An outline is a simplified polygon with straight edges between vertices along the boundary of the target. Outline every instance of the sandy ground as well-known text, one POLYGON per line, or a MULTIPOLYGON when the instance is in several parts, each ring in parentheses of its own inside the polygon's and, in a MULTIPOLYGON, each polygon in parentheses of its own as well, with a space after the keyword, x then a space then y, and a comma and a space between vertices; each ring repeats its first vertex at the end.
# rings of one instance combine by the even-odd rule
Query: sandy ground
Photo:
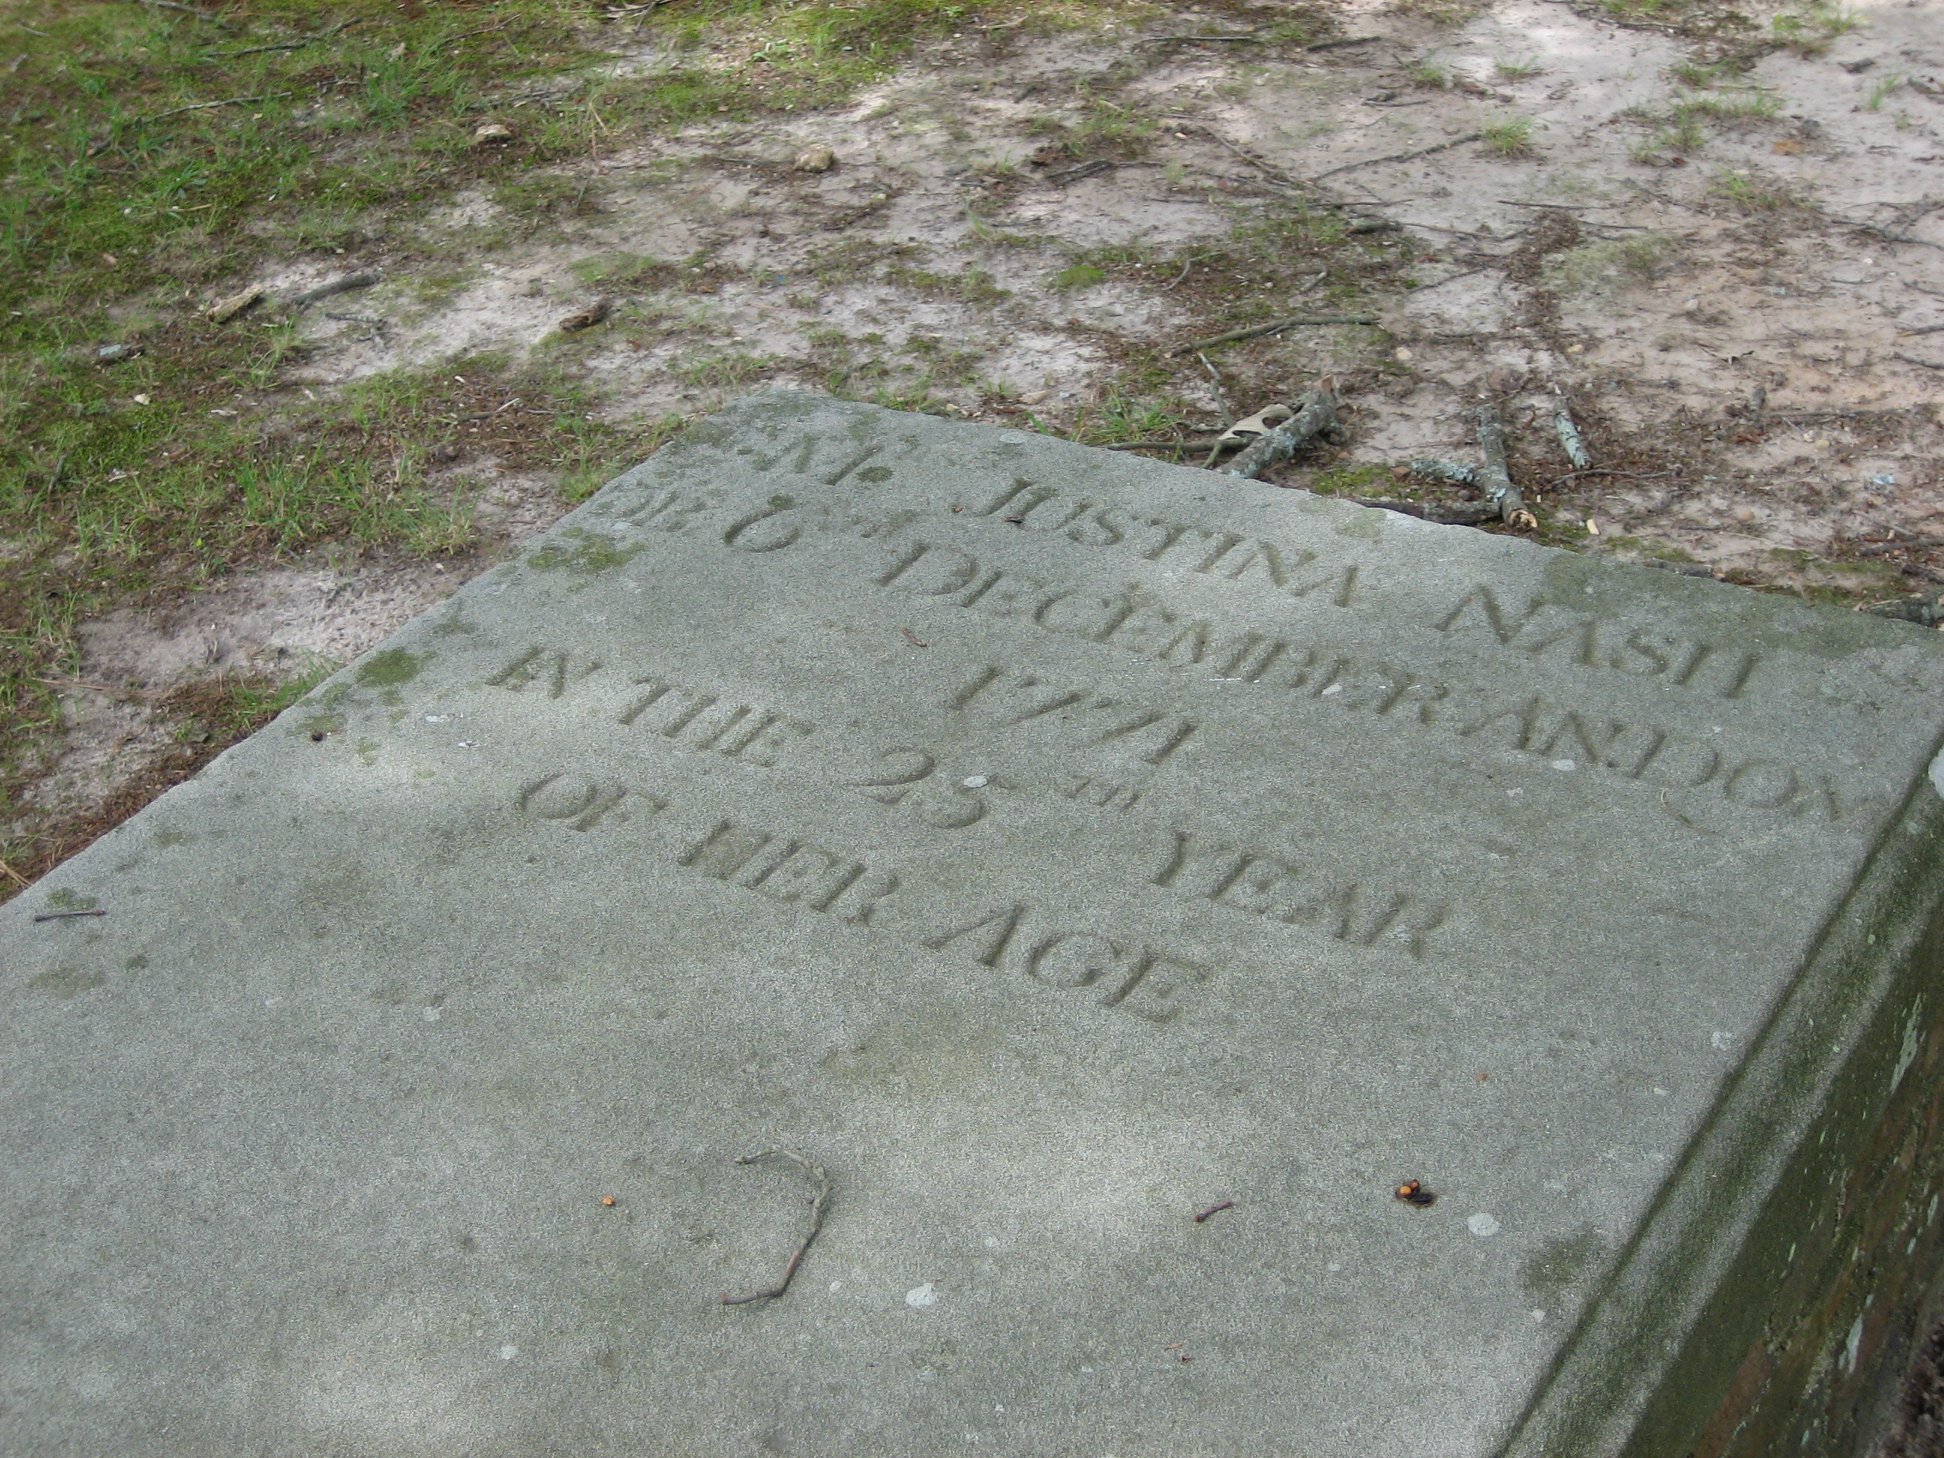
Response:
MULTIPOLYGON (((544 178, 551 209, 508 210, 482 189, 411 220, 374 220, 357 255, 289 258, 248 279, 287 292, 363 267, 384 270, 383 285, 306 314, 306 350, 269 394, 236 405, 260 414, 385 369, 491 350, 590 379, 617 420, 700 416, 734 395, 773 384, 883 398, 1063 434, 1138 434, 1150 408, 1164 433, 1214 429, 1332 374, 1344 399, 1345 439, 1273 476, 1288 486, 1361 479, 1360 495, 1405 495, 1397 465, 1414 457, 1477 458, 1466 411, 1491 399, 1507 418, 1516 472, 1555 543, 1856 603, 1935 593, 1944 579, 1944 7, 1863 0, 1818 55, 1765 45, 1771 14, 1713 36, 1621 25, 1564 2, 1501 0, 1467 17, 1358 1, 1335 9, 1326 49, 1197 39, 1245 33, 1265 12, 1226 4, 1150 26, 1047 39, 968 26, 841 110, 692 130, 643 148, 591 140, 585 161, 544 178), (1379 326, 1324 326, 1198 351, 1177 347, 1228 328, 1296 313, 1369 314, 1379 326), (1551 433, 1561 402, 1584 430, 1594 469, 1575 473, 1551 433), (1321 250, 1284 227, 1306 204, 1352 231, 1321 250), (601 301, 611 311, 596 327, 563 334, 560 320, 601 301), (1705 88, 1684 83, 1677 67, 1731 61, 1705 88), (821 145, 835 156, 827 171, 796 170, 793 160, 821 145)), ((468 560, 425 563, 337 552, 236 575, 194 598, 121 613, 87 627, 82 679, 120 692, 74 691, 67 736, 37 794, 43 812, 79 815, 169 747, 157 695, 218 672, 296 670, 354 657, 564 510, 551 479, 501 470, 486 435, 455 452, 445 484, 474 503, 485 546, 468 560)), ((612 74, 649 85, 661 60, 647 30, 624 40, 612 74)), ((580 81, 507 98, 499 119, 516 134, 580 81)))

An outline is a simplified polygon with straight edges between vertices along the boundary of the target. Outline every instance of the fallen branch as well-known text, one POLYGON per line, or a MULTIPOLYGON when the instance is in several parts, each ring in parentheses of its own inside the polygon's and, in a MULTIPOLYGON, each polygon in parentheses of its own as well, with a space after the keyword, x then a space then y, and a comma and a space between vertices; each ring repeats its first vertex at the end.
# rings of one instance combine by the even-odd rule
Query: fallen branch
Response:
POLYGON ((790 1256, 780 1281, 774 1288, 738 1297, 723 1294, 721 1304, 731 1306, 778 1298, 786 1292, 803 1257, 821 1229, 832 1190, 832 1182, 824 1169, 796 1151, 778 1147, 737 1158, 736 1163, 748 1166, 771 1156, 784 1158, 796 1164, 818 1181, 818 1189, 813 1199, 809 1230, 790 1256))
POLYGON ((1107 159, 1094 159, 1047 175, 1048 180, 1054 184, 1062 186, 1111 169, 1117 164, 1107 159))
POLYGON ((1181 345, 1170 351, 1173 356, 1198 352, 1223 344, 1242 341, 1276 333, 1295 327, 1320 327, 1338 325, 1376 325, 1379 321, 1373 316, 1292 316, 1181 345))
POLYGON ((1594 477, 1614 479, 1650 480, 1678 478, 1684 473, 1678 469, 1648 472, 1598 468, 1593 468, 1564 474, 1547 482, 1548 489, 1555 489, 1569 482, 1586 477, 1594 477))
POLYGON ((1229 465, 1226 475, 1256 480, 1262 471, 1291 458, 1302 445, 1336 424, 1335 397, 1327 380, 1297 399, 1294 416, 1242 450, 1229 465))
POLYGON ((330 280, 292 298, 287 305, 291 312, 299 311, 318 301, 343 293, 373 287, 382 281, 382 272, 377 270, 362 270, 330 280))
POLYGON ((1301 180, 1258 157, 1210 127, 1201 127, 1196 129, 1203 135, 1214 141, 1277 182, 1287 187, 1300 190, 1304 185, 1301 180))
POLYGON ((1553 417, 1554 427, 1567 458, 1576 471, 1590 470, 1590 458, 1582 436, 1571 416, 1568 406, 1562 398, 1555 406, 1553 417))
POLYGON ((1858 549, 1859 556, 1876 557, 1889 555, 1902 551, 1926 551, 1944 548, 1944 538, 1937 537, 1923 538, 1919 537, 1868 545, 1858 549))
POLYGON ((1475 131, 1452 139, 1415 150, 1347 163, 1317 174, 1309 180, 1314 182, 1358 168, 1387 163, 1404 161, 1430 155, 1462 145, 1481 140, 1483 132, 1475 131))
POLYGON ((326 30, 289 42, 261 45, 234 50, 209 53, 212 58, 233 58, 262 53, 297 50, 333 37, 352 27, 363 23, 363 17, 354 17, 326 30))
POLYGON ((1386 510, 1438 524, 1475 526, 1497 518, 1497 510, 1483 503, 1459 503, 1442 505, 1411 500, 1343 496, 1334 499, 1351 501, 1362 506, 1386 510))
POLYGON ((1480 406, 1476 414, 1478 440, 1486 461, 1478 472, 1487 503, 1496 509, 1501 519, 1517 530, 1535 530, 1538 524, 1535 516, 1525 505, 1520 490, 1511 480, 1507 466, 1502 421, 1495 405, 1480 406))
POLYGON ((236 97, 181 106, 150 115, 131 119, 128 125, 144 125, 185 113, 287 98, 295 94, 289 91, 236 97))
POLYGON ((1931 628, 1944 624, 1944 597, 1934 594, 1902 598, 1868 605, 1861 610, 1870 614, 1914 623, 1931 628))
POLYGON ((1416 459, 1408 462, 1408 468, 1413 474, 1446 481, 1463 486, 1474 487, 1479 484, 1478 468, 1462 463, 1433 459, 1416 459))

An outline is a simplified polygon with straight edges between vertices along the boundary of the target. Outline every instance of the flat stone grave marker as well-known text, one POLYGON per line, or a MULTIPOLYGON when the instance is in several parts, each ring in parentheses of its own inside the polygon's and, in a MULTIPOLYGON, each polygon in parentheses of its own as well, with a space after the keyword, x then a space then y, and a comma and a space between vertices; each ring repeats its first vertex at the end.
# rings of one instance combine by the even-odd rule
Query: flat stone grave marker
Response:
POLYGON ((1586 1454, 1744 1451, 1752 1431, 1830 1442, 1935 1266, 1944 652, 1925 631, 1014 432, 772 394, 704 423, 2 910, 0 1451, 23 1454, 1586 1454))

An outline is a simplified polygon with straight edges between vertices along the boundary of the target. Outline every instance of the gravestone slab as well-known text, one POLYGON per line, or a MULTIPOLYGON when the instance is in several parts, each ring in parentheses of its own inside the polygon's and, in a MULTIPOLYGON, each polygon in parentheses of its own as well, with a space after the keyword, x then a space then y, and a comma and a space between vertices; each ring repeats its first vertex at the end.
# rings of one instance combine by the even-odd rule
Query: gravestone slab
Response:
POLYGON ((1832 1393, 1883 1342, 1883 1317, 1930 1276, 1937 1199, 1929 1136, 1903 1138, 1936 1057, 1944 652, 1921 630, 996 429, 774 394, 705 423, 0 911, 6 1046, 0 1065, 0 1452, 28 1454, 1494 1454, 1671 1452, 1832 1393), (729 1303, 776 1286, 814 1221, 819 1167, 830 1199, 783 1296, 729 1303), (1858 1264, 1866 1242, 1910 1268, 1858 1264))

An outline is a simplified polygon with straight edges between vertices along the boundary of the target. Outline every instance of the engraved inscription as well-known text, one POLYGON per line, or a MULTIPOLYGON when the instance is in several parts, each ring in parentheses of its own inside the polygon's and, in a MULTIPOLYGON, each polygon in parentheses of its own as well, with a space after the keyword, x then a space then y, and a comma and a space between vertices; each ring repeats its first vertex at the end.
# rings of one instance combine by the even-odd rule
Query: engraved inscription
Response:
POLYGON ((982 776, 978 785, 954 782, 939 774, 938 759, 921 749, 906 748, 881 751, 871 772, 850 782, 851 786, 879 804, 905 807, 923 824, 936 829, 956 829, 968 827, 984 817, 987 807, 981 790, 986 782, 982 776))
MULTIPOLYGON (((1133 587, 1106 594, 1078 591, 1017 574, 991 572, 960 549, 919 542, 894 548, 891 565, 871 573, 873 584, 1008 617, 1059 635, 1111 646, 1174 669, 1202 669, 1215 679, 1283 690, 1317 704, 1412 722, 1456 739, 1497 745, 1551 763, 1570 757, 1579 766, 1666 788, 1694 790, 1749 808, 1835 824, 1858 808, 1826 773, 1736 754, 1728 747, 1686 741, 1655 725, 1605 718, 1539 695, 1429 681, 1412 670, 1247 631, 1235 631, 1161 606, 1155 592, 1133 587)), ((1747 678, 1739 668, 1729 685, 1738 691, 1747 678)), ((1708 662, 1690 655, 1683 664, 1708 662)))
POLYGON ((1355 565, 1323 562, 1315 552, 1178 521, 1138 515, 1124 507, 1075 497, 1020 477, 986 504, 965 509, 968 515, 995 519, 1024 530, 1060 534, 1078 545, 1115 548, 1148 561, 1237 582, 1258 583, 1300 600, 1314 594, 1340 608, 1353 605, 1358 569, 1355 565))
POLYGON ((611 816, 623 823, 631 818, 630 810, 621 809, 624 799, 650 816, 665 808, 665 802, 656 797, 639 795, 623 785, 557 772, 524 785, 516 797, 516 807, 521 814, 563 823, 575 831, 589 831, 611 816))
POLYGON ((988 666, 947 702, 951 710, 983 716, 990 723, 1010 727, 1039 721, 1053 726, 1064 736, 1095 744, 1123 746, 1144 764, 1161 765, 1188 743, 1199 727, 1197 721, 1102 696, 1085 688, 1053 683, 1029 674, 1012 673, 1002 667, 988 666))
POLYGON ((779 902, 796 903, 844 922, 869 926, 881 903, 897 891, 900 880, 895 873, 872 870, 863 862, 797 838, 780 836, 722 819, 678 857, 680 864, 708 878, 733 884, 779 902))
MULTIPOLYGON (((772 473, 780 467, 795 475, 812 475, 825 486, 837 486, 886 449, 886 442, 878 441, 860 444, 855 441, 832 441, 817 433, 809 433, 791 447, 766 455, 752 453, 751 464, 760 473, 772 473)), ((874 475, 873 480, 885 480, 888 473, 874 475)))
POLYGON ((661 488, 616 512, 616 519, 635 526, 671 534, 680 533, 719 504, 720 493, 691 491, 678 488, 661 488))
POLYGON ((1450 908, 1442 901, 1428 902, 1407 892, 1372 888, 1256 850, 1243 848, 1180 829, 1170 830, 1162 864, 1151 877, 1152 884, 1185 896, 1288 924, 1310 927, 1336 940, 1369 947, 1383 938, 1396 941, 1415 959, 1426 956, 1428 935, 1444 923, 1450 908))
POLYGON ((1144 945, 1096 933, 1049 927, 1026 902, 1011 902, 950 923, 920 937, 920 945, 931 951, 950 950, 990 969, 1015 971, 1050 986, 1069 989, 1098 988, 1100 1006, 1121 1008, 1154 1022, 1169 1022, 1179 1013, 1178 994, 1209 980, 1213 973, 1207 964, 1144 945))
MULTIPOLYGON (((673 862, 694 876, 970 965, 1016 973, 1051 990, 1087 992, 1099 1006, 1127 1011, 1155 1023, 1169 1023, 1181 1013, 1186 994, 1215 976, 1209 963, 1137 940, 1058 923, 1021 900, 970 913, 927 911, 907 904, 913 895, 899 872, 804 838, 717 816, 657 838, 672 851, 673 862)), ((660 795, 557 771, 522 785, 513 798, 516 812, 584 831, 610 820, 626 821, 634 810, 659 824, 687 818, 660 795)))
POLYGON ((813 723, 762 706, 728 702, 717 695, 683 687, 653 676, 641 676, 631 681, 636 694, 618 716, 618 723, 651 733, 681 748, 713 752, 763 767, 774 767, 796 744, 816 733, 813 723))
POLYGON ((599 660, 578 657, 566 651, 534 645, 485 682, 515 692, 541 690, 550 699, 562 698, 570 686, 589 678, 603 666, 599 660))
POLYGON ((1548 657, 1586 668, 1604 668, 1638 677, 1659 678, 1679 686, 1703 689, 1727 700, 1741 696, 1759 664, 1758 654, 1748 650, 1724 652, 1709 644, 1672 635, 1624 628, 1589 613, 1575 612, 1537 596, 1516 610, 1504 606, 1491 588, 1482 585, 1469 592, 1433 625, 1442 633, 1500 646, 1536 659, 1548 657))
MULTIPOLYGON (((738 551, 768 554, 820 534, 870 539, 898 537, 947 506, 958 521, 1062 537, 1080 547, 1105 550, 1181 572, 1261 589, 1283 599, 1353 609, 1369 604, 1356 563, 1333 562, 1310 548, 1135 511, 1018 477, 981 502, 899 508, 858 496, 830 502, 776 495, 721 528, 720 541, 738 551)), ((980 561, 951 543, 913 540, 879 584, 1098 641, 1112 640, 1164 662, 1207 664, 1220 677, 1258 678, 1291 645, 1259 638, 1253 662, 1248 642, 1165 606, 1148 589, 1131 585, 1114 604, 980 561)), ((1761 656, 1752 650, 1618 624, 1543 597, 1511 604, 1480 586, 1424 623, 1431 630, 1482 648, 1661 682, 1704 695, 1739 699, 1759 676, 1761 656)), ((795 474, 832 486, 852 479, 871 485, 893 477, 891 467, 876 463, 886 445, 811 437, 752 463, 761 471, 795 474)), ((683 530, 703 513, 706 498, 663 491, 633 509, 643 522, 670 531, 683 530)))
POLYGON ((1077 774, 1067 776, 1059 785, 1060 793, 1070 800, 1100 808, 1124 812, 1133 808, 1141 798, 1139 791, 1121 784, 1077 774))

